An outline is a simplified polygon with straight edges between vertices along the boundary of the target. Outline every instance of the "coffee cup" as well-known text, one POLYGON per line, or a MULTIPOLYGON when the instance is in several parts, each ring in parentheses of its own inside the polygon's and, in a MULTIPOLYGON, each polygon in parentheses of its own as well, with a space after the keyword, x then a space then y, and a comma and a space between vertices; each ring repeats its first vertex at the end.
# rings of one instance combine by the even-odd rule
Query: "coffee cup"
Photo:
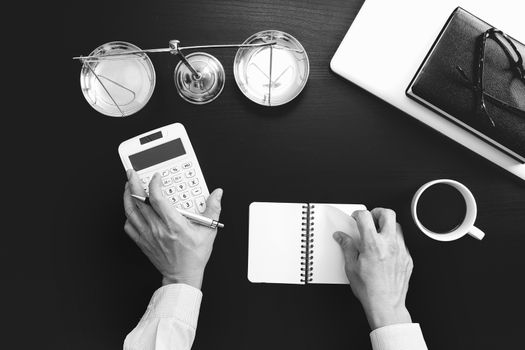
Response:
MULTIPOLYGON (((414 222, 422 232, 431 238, 441 241, 450 241, 458 239, 467 234, 479 240, 483 239, 485 234, 481 230, 474 226, 477 215, 477 206, 474 196, 468 188, 462 184, 454 180, 448 179, 438 179, 424 184, 418 189, 413 197, 411 205, 411 212, 414 222), (457 192, 464 201, 464 205, 461 203, 465 211, 460 213, 459 222, 450 229, 440 232, 425 225, 425 221, 421 212, 418 213, 418 206, 422 206, 420 200, 431 187, 437 185, 441 185, 440 190, 448 190, 442 186, 449 186, 457 192)), ((443 204, 447 205, 453 203, 440 203, 442 211, 434 209, 432 215, 438 220, 441 213, 446 211, 447 207, 444 207, 443 204)), ((436 186, 433 190, 436 191, 436 186)))

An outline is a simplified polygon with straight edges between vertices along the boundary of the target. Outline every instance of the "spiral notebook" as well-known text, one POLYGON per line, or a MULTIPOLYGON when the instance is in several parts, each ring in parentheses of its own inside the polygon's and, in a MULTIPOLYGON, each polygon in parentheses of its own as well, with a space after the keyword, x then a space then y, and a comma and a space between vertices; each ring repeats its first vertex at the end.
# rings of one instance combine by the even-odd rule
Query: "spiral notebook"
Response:
POLYGON ((249 212, 248 280, 253 283, 274 283, 297 284, 322 283, 329 284, 349 284, 344 269, 344 259, 341 249, 332 236, 334 232, 341 231, 351 235, 359 234, 351 215, 354 211, 366 209, 365 205, 353 204, 288 203, 254 202, 250 205, 249 212))

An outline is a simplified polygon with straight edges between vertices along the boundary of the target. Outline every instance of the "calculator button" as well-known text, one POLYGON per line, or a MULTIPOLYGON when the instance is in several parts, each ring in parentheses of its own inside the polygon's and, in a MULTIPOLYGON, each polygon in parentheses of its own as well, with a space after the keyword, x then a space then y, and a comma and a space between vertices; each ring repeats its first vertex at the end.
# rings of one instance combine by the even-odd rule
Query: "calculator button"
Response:
POLYGON ((148 184, 150 180, 150 177, 146 176, 147 177, 143 177, 141 180, 143 184, 148 184))
POLYGON ((169 178, 166 178, 162 179, 162 183, 164 187, 165 185, 165 187, 170 185, 172 184, 172 180, 169 178))
POLYGON ((176 205, 178 207, 176 208, 183 209, 182 203, 180 203, 176 205))
POLYGON ((190 198, 190 196, 188 192, 184 192, 180 194, 179 193, 179 198, 183 200, 186 200, 190 198))
POLYGON ((195 199, 195 201, 197 208, 200 213, 204 212, 204 211, 206 208, 206 202, 204 196, 200 196, 195 199))
POLYGON ((194 187, 198 185, 199 184, 199 180, 196 178, 194 178, 189 181, 189 185, 190 187, 194 187))
POLYGON ((179 166, 175 166, 171 168, 170 167, 170 172, 173 173, 177 173, 181 170, 179 166))
POLYGON ((176 183, 182 181, 182 177, 183 176, 180 175, 172 177, 173 182, 176 183))
POLYGON ((174 206, 177 202, 178 204, 178 198, 177 200, 176 196, 171 196, 169 198, 168 196, 168 200, 170 201, 170 204, 171 202, 174 206))
POLYGON ((166 195, 170 196, 174 194, 175 194, 176 190, 174 186, 168 188, 164 191, 166 195))
POLYGON ((189 209, 193 207, 193 202, 190 200, 182 202, 182 205, 184 209, 189 209))
POLYGON ((192 164, 191 162, 186 162, 182 164, 182 168, 184 169, 188 169, 191 168, 192 164))
POLYGON ((197 196, 201 194, 202 194, 202 189, 199 187, 195 187, 197 188, 193 188, 191 191, 191 192, 193 196, 197 196))
POLYGON ((166 177, 170 175, 170 171, 168 170, 164 170, 161 172, 161 176, 164 177, 166 177))
POLYGON ((187 178, 191 178, 195 176, 195 172, 192 168, 191 170, 188 170, 185 174, 185 175, 187 178))
POLYGON ((185 183, 180 183, 176 185, 177 191, 184 191, 187 187, 185 183))

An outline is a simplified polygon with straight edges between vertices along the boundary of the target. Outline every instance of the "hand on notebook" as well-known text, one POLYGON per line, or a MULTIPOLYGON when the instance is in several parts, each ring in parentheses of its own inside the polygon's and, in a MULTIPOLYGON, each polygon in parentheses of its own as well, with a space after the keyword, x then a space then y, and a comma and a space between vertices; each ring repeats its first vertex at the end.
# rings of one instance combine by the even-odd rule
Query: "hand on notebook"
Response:
MULTIPOLYGON (((184 283, 200 289, 202 282, 205 267, 210 257, 217 230, 192 223, 181 215, 168 201, 162 194, 159 174, 155 174, 149 185, 149 195, 151 206, 134 199, 131 194, 145 196, 144 192, 137 174, 131 170, 128 174, 129 180, 126 184, 124 195, 124 206, 127 219, 124 228, 126 232, 137 244, 163 276, 162 284, 179 283, 184 283)), ((207 208, 203 215, 218 220, 221 208, 222 189, 216 189, 207 200, 207 208)))
POLYGON ((405 245, 400 225, 396 221, 396 213, 390 209, 376 208, 370 212, 365 210, 354 212, 352 216, 356 223, 354 229, 359 231, 357 235, 350 236, 341 232, 334 233, 334 238, 340 245, 343 251, 345 259, 345 270, 353 292, 360 301, 363 307, 372 330, 385 326, 398 323, 411 323, 411 317, 405 305, 405 300, 413 265, 412 260, 405 245))

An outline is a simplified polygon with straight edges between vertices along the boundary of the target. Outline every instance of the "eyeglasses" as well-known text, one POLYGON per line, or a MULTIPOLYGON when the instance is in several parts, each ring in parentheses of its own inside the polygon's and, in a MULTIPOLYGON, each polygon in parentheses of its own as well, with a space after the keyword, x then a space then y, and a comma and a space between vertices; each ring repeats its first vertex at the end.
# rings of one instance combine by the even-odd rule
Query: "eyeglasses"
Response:
MULTIPOLYGON (((525 110, 512 104, 512 102, 501 100, 495 93, 487 91, 486 85, 484 83, 484 78, 486 57, 485 56, 488 39, 494 40, 503 51, 510 65, 508 69, 514 77, 517 77, 521 82, 525 84, 525 69, 523 65, 523 59, 520 53, 510 37, 501 31, 494 28, 490 28, 479 37, 477 69, 475 82, 473 83, 467 76, 463 68, 456 65, 456 69, 464 80, 471 84, 476 94, 476 98, 475 115, 482 116, 485 121, 485 124, 495 128, 496 123, 488 111, 486 104, 486 100, 501 108, 505 109, 520 116, 525 117, 525 110)), ((523 102, 524 95, 517 98, 523 102)))
POLYGON ((138 111, 147 103, 153 92, 155 85, 155 70, 147 53, 170 53, 178 56, 180 60, 174 71, 174 81, 178 93, 185 101, 195 104, 209 103, 219 96, 225 84, 225 74, 223 66, 218 59, 211 55, 203 52, 185 53, 189 50, 225 48, 238 48, 234 61, 234 72, 235 80, 241 91, 254 102, 268 106, 283 104, 296 97, 304 87, 309 73, 309 64, 306 52, 300 43, 293 36, 279 31, 270 30, 256 33, 240 44, 188 46, 182 47, 178 40, 170 40, 168 48, 150 49, 143 50, 132 44, 124 42, 112 42, 102 45, 86 56, 72 57, 82 63, 81 76, 81 87, 87 101, 97 110, 103 114, 111 116, 128 116, 138 111))

